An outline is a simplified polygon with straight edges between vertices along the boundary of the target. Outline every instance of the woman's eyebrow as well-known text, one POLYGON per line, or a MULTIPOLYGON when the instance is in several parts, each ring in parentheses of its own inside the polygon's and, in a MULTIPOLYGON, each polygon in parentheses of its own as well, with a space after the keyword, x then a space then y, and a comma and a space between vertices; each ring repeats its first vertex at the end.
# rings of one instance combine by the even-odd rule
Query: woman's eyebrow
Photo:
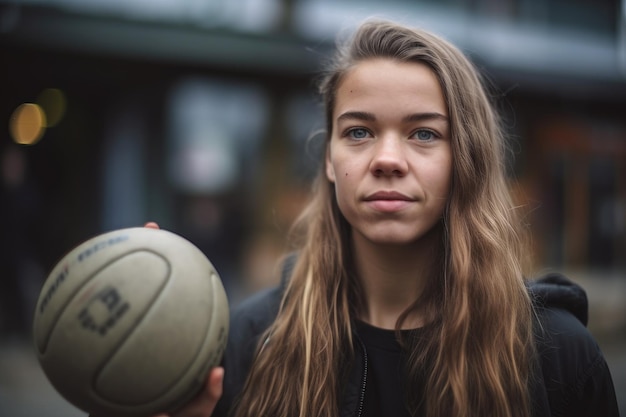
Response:
POLYGON ((431 120, 439 120, 443 121, 448 122, 448 117, 443 114, 436 112, 426 112, 424 113, 414 113, 407 116, 403 118, 403 122, 415 122, 431 120))
POLYGON ((376 118, 374 114, 366 112, 358 111, 349 111, 344 113, 343 113, 337 117, 338 122, 339 121, 344 120, 348 120, 353 119, 365 121, 376 121, 376 118))

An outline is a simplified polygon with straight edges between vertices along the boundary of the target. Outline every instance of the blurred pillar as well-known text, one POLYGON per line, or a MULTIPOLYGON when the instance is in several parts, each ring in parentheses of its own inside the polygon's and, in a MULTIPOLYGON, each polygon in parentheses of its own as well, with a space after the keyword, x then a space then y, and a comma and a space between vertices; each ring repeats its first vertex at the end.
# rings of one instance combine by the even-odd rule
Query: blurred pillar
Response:
POLYGON ((565 213, 564 246, 565 260, 566 264, 577 267, 587 264, 587 260, 589 236, 589 157, 587 153, 583 152, 576 152, 568 162, 566 170, 565 195, 565 213))
POLYGON ((114 107, 104 137, 103 143, 102 225, 103 230, 111 230, 125 227, 138 226, 146 222, 145 211, 145 146, 146 134, 145 117, 142 113, 142 103, 136 99, 127 99, 118 101, 114 107))
POLYGON ((626 77, 626 0, 622 0, 620 10, 618 14, 617 31, 617 51, 618 57, 617 57, 620 69, 622 76, 626 77))

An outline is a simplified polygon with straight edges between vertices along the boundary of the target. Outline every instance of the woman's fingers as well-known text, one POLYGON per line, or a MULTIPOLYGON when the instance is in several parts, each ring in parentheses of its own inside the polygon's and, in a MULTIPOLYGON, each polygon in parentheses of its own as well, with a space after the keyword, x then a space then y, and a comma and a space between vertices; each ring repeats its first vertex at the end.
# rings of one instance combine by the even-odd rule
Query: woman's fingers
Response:
POLYGON ((173 417, 210 417, 216 405, 222 394, 223 386, 224 369, 221 367, 216 367, 211 370, 205 388, 200 392, 198 396, 182 409, 176 413, 175 413, 173 417))
POLYGON ((145 223, 144 227, 149 228, 156 229, 160 229, 159 225, 155 222, 149 222, 145 223))
POLYGON ((220 367, 216 367, 210 372, 209 376, 208 387, 210 397, 214 399, 216 403, 221 397, 223 392, 223 388, 224 368, 220 367))

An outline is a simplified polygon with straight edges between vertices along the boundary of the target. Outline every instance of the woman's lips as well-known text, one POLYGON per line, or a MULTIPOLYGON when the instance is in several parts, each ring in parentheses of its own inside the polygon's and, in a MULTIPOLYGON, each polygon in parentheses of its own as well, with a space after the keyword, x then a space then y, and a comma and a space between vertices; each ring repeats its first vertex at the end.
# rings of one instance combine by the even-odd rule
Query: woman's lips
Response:
POLYGON ((379 191, 367 196, 364 200, 368 206, 375 210, 383 212, 396 212, 406 208, 416 200, 402 193, 394 191, 379 191))

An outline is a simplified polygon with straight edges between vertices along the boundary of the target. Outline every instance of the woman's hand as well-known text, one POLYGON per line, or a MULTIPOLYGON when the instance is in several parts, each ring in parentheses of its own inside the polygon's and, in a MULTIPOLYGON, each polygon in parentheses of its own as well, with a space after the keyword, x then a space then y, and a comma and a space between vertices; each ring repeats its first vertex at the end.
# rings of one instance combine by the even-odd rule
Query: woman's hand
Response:
MULTIPOLYGON (((173 414, 159 414, 152 417, 211 417, 216 405, 222 394, 223 384, 224 368, 220 367, 215 367, 210 372, 205 386, 201 392, 196 397, 180 410, 173 414)), ((90 414, 89 417, 116 417, 113 415, 109 416, 90 414)))
POLYGON ((153 417, 208 417, 212 415, 216 405, 222 394, 223 384, 224 368, 220 367, 216 367, 211 370, 205 388, 199 393, 197 397, 184 407, 172 415, 161 414, 153 417))

